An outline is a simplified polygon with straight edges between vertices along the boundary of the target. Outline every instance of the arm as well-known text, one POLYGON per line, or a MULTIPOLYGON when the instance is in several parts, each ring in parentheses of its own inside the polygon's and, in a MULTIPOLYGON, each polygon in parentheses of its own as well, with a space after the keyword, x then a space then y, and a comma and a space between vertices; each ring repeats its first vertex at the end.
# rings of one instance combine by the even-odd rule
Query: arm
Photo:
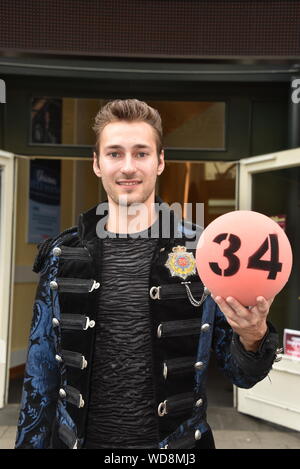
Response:
POLYGON ((267 300, 262 297, 257 297, 257 303, 254 307, 247 308, 240 304, 238 301, 231 297, 226 298, 226 302, 223 298, 216 296, 215 300, 225 315, 228 322, 238 336, 241 343, 246 351, 256 352, 258 350, 261 343, 268 331, 267 318, 269 310, 274 298, 267 300))
POLYGON ((52 425, 54 420, 60 379, 58 366, 55 357, 55 339, 52 323, 52 310, 51 295, 49 287, 48 269, 46 268, 40 279, 33 308, 33 317, 31 325, 24 380, 21 405, 19 417, 15 447, 17 449, 44 449, 48 447, 50 441, 52 425))
MULTIPOLYGON (((278 345, 278 337, 274 328, 271 323, 266 321, 267 315, 264 310, 266 328, 260 324, 259 328, 259 332, 252 326, 248 329, 243 322, 242 332, 236 326, 234 331, 232 326, 233 322, 225 314, 226 306, 224 300, 217 297, 218 305, 215 305, 216 309, 213 345, 216 355, 218 365, 236 387, 249 388, 267 376, 276 357, 276 349, 278 345), (240 339, 241 335, 237 333, 240 332, 245 339, 246 349, 240 339), (223 311, 218 307, 222 306, 223 311)), ((245 308, 251 322, 255 319, 251 316, 252 312, 245 308)))

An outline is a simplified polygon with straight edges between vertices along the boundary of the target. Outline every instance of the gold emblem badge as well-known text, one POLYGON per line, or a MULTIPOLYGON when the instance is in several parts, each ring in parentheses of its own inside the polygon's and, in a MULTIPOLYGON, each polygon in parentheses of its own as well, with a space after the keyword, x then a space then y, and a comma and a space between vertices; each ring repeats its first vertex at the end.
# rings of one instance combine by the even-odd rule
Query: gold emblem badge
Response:
POLYGON ((173 252, 168 255, 168 259, 165 265, 169 270, 172 276, 178 276, 184 279, 186 279, 188 276, 196 274, 196 261, 192 253, 186 251, 186 246, 177 246, 172 248, 173 252))

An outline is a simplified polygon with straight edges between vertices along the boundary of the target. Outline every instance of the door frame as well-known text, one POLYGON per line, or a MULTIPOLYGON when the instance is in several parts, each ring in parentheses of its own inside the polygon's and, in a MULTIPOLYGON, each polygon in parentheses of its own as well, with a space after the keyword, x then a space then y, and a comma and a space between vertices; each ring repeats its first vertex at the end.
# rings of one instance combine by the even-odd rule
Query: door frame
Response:
POLYGON ((15 155, 4 151, 0 150, 1 188, 0 231, 1 229, 0 244, 0 312, 1 310, 0 319, 0 409, 6 405, 8 398, 9 374, 11 333, 11 329, 13 289, 15 244, 15 224, 16 202, 16 181, 17 165, 15 155))
MULTIPOLYGON (((276 424, 300 431, 300 405, 297 392, 300 384, 300 361, 296 361, 291 357, 283 354, 281 361, 274 363, 272 369, 267 377, 258 383, 253 388, 247 389, 242 389, 234 386, 234 405, 238 411, 276 424)), ((238 164, 237 179, 237 209, 242 210, 252 210, 252 175, 259 173, 295 167, 300 167, 300 148, 286 150, 244 159, 240 160, 238 164)))
POLYGON ((283 151, 262 155, 242 159, 238 161, 237 182, 237 209, 242 210, 251 210, 252 200, 252 174, 273 170, 289 168, 295 166, 300 166, 300 148, 296 148, 283 151))

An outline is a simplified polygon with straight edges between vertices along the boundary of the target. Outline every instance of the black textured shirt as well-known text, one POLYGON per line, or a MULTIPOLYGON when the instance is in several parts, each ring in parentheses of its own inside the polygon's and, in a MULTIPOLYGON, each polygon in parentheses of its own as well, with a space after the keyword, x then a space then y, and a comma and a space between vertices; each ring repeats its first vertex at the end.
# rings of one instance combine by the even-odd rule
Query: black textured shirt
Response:
POLYGON ((152 374, 152 354, 150 324, 149 281, 151 262, 158 238, 108 238, 102 240, 101 283, 96 325, 96 334, 94 356, 92 367, 91 392, 88 413, 86 448, 158 448, 158 432, 154 404, 154 392, 152 374))

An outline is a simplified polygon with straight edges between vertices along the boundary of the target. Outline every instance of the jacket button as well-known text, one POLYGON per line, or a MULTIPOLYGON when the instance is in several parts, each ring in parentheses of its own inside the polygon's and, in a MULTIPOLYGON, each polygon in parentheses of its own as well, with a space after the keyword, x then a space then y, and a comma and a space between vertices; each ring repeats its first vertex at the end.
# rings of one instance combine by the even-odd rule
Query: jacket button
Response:
POLYGON ((197 400, 196 403, 196 407, 198 407, 202 406, 203 402, 203 398, 202 400, 201 398, 197 400))
POLYGON ((65 398, 66 397, 66 393, 64 389, 62 387, 59 391, 59 394, 61 398, 65 398))
POLYGON ((204 332, 208 331, 210 327, 210 325, 211 324, 205 323, 201 326, 201 330, 204 332))
POLYGON ((55 357, 56 361, 61 362, 63 361, 62 357, 58 355, 55 355, 55 357))
POLYGON ((79 408, 83 408, 85 404, 84 400, 83 399, 81 393, 80 395, 80 399, 79 408))
POLYGON ((200 440, 201 438, 201 434, 200 430, 196 430, 195 433, 195 440, 200 440))
POLYGON ((86 317, 86 324, 84 328, 82 329, 87 330, 89 328, 93 328, 95 326, 95 322, 94 320, 90 320, 89 317, 86 317))
POLYGON ((59 325, 59 320, 57 318, 53 318, 52 321, 53 326, 55 327, 59 325))
POLYGON ((199 370, 203 368, 204 364, 202 361, 198 361, 200 362, 196 362, 194 366, 197 370, 199 370))
POLYGON ((59 247, 55 247, 52 252, 53 255, 56 256, 60 256, 62 251, 61 250, 59 247))
POLYGON ((81 369, 85 369, 87 367, 88 363, 84 356, 82 356, 82 358, 81 369))
POLYGON ((160 403, 158 407, 158 414, 161 418, 162 417, 167 414, 167 400, 164 400, 166 401, 160 403))
POLYGON ((55 281, 51 281, 50 284, 50 289, 53 290, 57 290, 58 288, 58 283, 55 281))

